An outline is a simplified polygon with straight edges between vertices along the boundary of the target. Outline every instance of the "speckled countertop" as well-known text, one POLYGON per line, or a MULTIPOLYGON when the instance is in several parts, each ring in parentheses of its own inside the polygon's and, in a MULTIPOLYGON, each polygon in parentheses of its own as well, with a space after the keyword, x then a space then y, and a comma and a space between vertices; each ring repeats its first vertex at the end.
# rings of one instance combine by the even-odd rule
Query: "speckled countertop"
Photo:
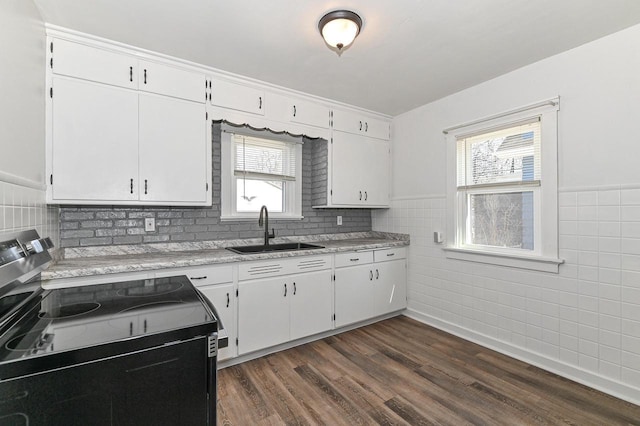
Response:
POLYGON ((42 280, 49 280, 119 273, 133 272, 237 262, 333 253, 348 251, 396 247, 409 245, 409 235, 403 234, 372 232, 363 233, 329 234, 304 237, 288 237, 276 238, 272 243, 293 242, 311 242, 325 247, 320 249, 263 253, 257 254, 236 254, 223 247, 261 244, 261 239, 230 240, 140 245, 129 245, 65 249, 64 259, 58 261, 42 273, 42 280))

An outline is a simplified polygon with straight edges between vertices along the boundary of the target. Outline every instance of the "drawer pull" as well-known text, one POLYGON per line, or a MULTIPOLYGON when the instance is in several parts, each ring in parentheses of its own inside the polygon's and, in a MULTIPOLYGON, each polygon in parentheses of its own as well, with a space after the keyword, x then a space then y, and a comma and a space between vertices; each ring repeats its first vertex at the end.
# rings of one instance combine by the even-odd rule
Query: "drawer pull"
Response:
POLYGON ((395 253, 390 253, 386 254, 387 257, 391 257, 395 255, 395 253))
POLYGON ((355 262, 361 260, 358 258, 350 258, 350 261, 355 262))
POLYGON ((207 276, 201 276, 197 277, 190 277, 191 280, 198 280, 207 279, 207 276))

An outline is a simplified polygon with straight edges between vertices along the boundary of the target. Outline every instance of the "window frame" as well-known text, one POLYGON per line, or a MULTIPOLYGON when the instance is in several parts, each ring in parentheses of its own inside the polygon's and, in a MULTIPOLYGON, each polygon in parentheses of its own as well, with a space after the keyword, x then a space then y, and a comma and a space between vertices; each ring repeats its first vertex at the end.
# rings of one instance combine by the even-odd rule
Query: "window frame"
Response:
POLYGON ((239 128, 223 125, 221 135, 221 221, 256 220, 260 212, 238 212, 237 207, 237 177, 234 171, 234 155, 233 136, 238 135, 290 143, 295 144, 296 165, 295 180, 283 180, 284 184, 283 193, 284 193, 283 212, 269 212, 270 219, 283 220, 302 220, 302 143, 301 138, 296 138, 286 135, 273 134, 268 131, 253 131, 249 129, 239 128))
POLYGON ((559 265, 564 262, 558 258, 558 127, 559 97, 546 101, 453 127, 444 131, 447 147, 447 238, 444 249, 448 258, 548 272, 558 272, 559 265), (486 132, 539 117, 541 125, 540 186, 512 185, 502 187, 498 185, 472 189, 458 190, 457 141, 467 135, 486 132), (534 204, 534 249, 508 248, 474 244, 469 246, 465 240, 469 217, 467 213, 469 206, 467 201, 470 194, 483 193, 509 193, 533 190, 534 204))

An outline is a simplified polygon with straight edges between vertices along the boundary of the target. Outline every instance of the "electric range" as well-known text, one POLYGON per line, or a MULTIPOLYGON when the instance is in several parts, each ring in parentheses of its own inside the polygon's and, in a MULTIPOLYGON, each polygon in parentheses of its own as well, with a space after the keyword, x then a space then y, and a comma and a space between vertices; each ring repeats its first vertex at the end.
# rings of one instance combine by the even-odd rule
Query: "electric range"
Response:
POLYGON ((50 261, 50 242, 31 231, 0 244, 0 424, 19 425, 114 425, 138 425, 144 423, 171 425, 212 425, 216 423, 216 349, 227 345, 226 339, 218 339, 218 322, 214 307, 195 288, 185 276, 129 281, 47 290, 41 288, 38 274, 50 261))

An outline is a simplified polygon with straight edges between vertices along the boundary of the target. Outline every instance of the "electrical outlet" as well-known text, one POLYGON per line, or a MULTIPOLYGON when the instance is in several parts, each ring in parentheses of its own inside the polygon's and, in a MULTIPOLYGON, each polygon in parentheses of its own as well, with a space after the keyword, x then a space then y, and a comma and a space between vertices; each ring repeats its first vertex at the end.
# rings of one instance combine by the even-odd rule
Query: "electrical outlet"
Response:
POLYGON ((155 232, 155 218, 145 218, 145 231, 148 232, 155 232))
POLYGON ((337 225, 342 225, 342 216, 337 216, 337 225))

